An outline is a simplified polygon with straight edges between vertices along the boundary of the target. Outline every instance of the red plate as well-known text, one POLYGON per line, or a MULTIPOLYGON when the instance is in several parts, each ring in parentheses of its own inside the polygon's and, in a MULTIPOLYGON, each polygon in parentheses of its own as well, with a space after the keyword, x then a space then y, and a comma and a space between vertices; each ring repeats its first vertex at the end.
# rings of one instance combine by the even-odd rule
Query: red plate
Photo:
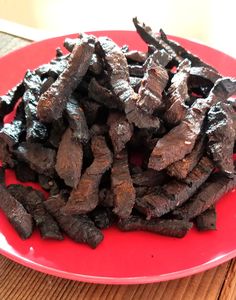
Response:
MULTIPOLYGON (((78 244, 68 239, 60 242, 42 240, 36 231, 30 239, 25 241, 21 240, 8 222, 4 215, 0 211, 0 253, 21 264, 42 272, 70 279, 98 283, 120 284, 145 283, 174 279, 193 274, 211 268, 236 256, 236 192, 232 191, 223 197, 217 206, 218 219, 216 231, 200 233, 193 229, 184 239, 170 238, 144 232, 124 233, 115 228, 104 231, 105 238, 101 245, 94 251, 87 246, 78 244)), ((59 37, 35 43, 7 55, 0 59, 0 94, 4 93, 18 82, 24 75, 27 68, 32 69, 43 63, 47 62, 55 55, 55 48, 62 45, 64 37, 59 37)), ((219 70, 223 74, 229 76, 236 76, 236 60, 218 51, 203 45, 180 38, 174 38, 188 49, 196 54, 219 70)), ((130 48, 143 50, 147 48, 135 32, 125 31, 94 32, 96 36, 106 35, 114 39, 119 45, 128 44, 130 48)), ((7 184, 15 182, 13 176, 8 173, 7 184)))

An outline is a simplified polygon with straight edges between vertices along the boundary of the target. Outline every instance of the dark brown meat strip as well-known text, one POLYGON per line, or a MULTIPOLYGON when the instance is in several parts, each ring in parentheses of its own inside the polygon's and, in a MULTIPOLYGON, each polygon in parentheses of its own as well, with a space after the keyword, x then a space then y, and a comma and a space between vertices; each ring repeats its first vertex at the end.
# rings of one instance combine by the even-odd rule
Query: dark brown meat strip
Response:
POLYGON ((55 168, 58 174, 65 182, 69 187, 76 188, 79 182, 81 173, 83 158, 83 148, 81 144, 76 142, 72 139, 73 133, 72 135, 72 131, 69 127, 64 134, 61 141, 58 149, 55 168))
POLYGON ((42 86, 43 82, 40 77, 35 71, 30 71, 28 70, 25 75, 23 82, 25 87, 25 92, 23 96, 22 100, 24 104, 26 119, 26 127, 27 125, 26 132, 27 130, 26 136, 26 140, 30 142, 45 141, 48 136, 47 127, 37 119, 37 107, 42 86))
POLYGON ((190 61, 188 60, 183 60, 179 66, 179 70, 178 71, 173 77, 171 81, 171 85, 168 90, 166 100, 167 105, 166 109, 167 109, 163 117, 166 122, 172 126, 178 124, 185 116, 187 109, 187 107, 185 103, 187 102, 189 98, 188 89, 188 85, 187 83, 189 75, 190 67, 190 61), (183 63, 183 67, 181 66, 183 63))
POLYGON ((144 186, 149 187, 153 186, 162 185, 164 181, 165 181, 167 176, 162 172, 158 172, 158 171, 150 169, 147 170, 138 172, 139 173, 132 174, 132 180, 134 185, 137 186, 144 186))
POLYGON ((59 228, 57 224, 50 214, 46 211, 43 204, 44 202, 44 197, 42 193, 30 187, 27 187, 16 184, 11 184, 8 188, 9 193, 19 201, 32 216, 34 220, 36 225, 39 229, 42 238, 47 239, 51 239, 62 240, 63 238, 60 232, 59 228))
POLYGON ((114 160, 111 172, 111 178, 112 190, 114 198, 114 213, 118 215, 119 217, 123 218, 127 218, 131 214, 135 201, 135 192, 129 170, 128 163, 128 157, 127 153, 124 149, 114 160))
POLYGON ((94 39, 89 37, 90 38, 85 38, 81 39, 80 43, 75 46, 69 59, 68 66, 61 74, 58 78, 45 93, 41 95, 39 101, 37 109, 37 113, 40 120, 44 122, 50 122, 60 118, 65 107, 69 96, 71 95, 73 91, 80 82, 88 69, 91 58, 94 51, 94 39))
POLYGON ((16 178, 22 182, 35 182, 37 179, 37 173, 29 167, 29 165, 23 162, 18 161, 16 164, 15 169, 16 178))
POLYGON ((180 238, 184 237, 191 228, 192 227, 192 223, 187 221, 181 220, 164 220, 158 219, 146 220, 140 217, 136 216, 130 216, 129 218, 125 219, 121 219, 118 223, 118 227, 123 231, 133 231, 138 230, 147 231, 167 236, 180 238))
POLYGON ((231 106, 226 103, 218 102, 216 105, 212 106, 208 113, 207 117, 208 125, 207 133, 208 141, 208 146, 213 159, 216 163, 220 170, 228 176, 233 176, 234 172, 233 152, 236 135, 236 131, 234 127, 233 115, 235 114, 234 110, 231 106))
POLYGON ((29 214, 27 212, 24 208, 21 203, 19 203, 1 184, 0 186, 0 207, 3 211, 7 217, 9 221, 22 239, 26 239, 30 237, 32 233, 33 229, 33 223, 32 216, 29 214))
POLYGON ((77 100, 71 97, 67 103, 66 106, 66 114, 69 124, 69 125, 72 130, 72 138, 76 141, 83 143, 87 143, 89 141, 90 137, 88 128, 86 120, 83 109, 82 108, 79 104, 77 100))
POLYGON ((206 183, 202 186, 200 191, 196 194, 187 202, 181 207, 175 210, 173 214, 176 218, 189 220, 201 214, 218 201, 224 195, 231 190, 236 187, 236 175, 232 179, 230 178, 224 177, 219 174, 213 174, 206 183))
POLYGON ((0 96, 0 124, 3 123, 3 120, 6 115, 12 111, 17 101, 21 98, 24 93, 25 89, 23 84, 21 81, 20 83, 6 93, 6 95, 0 96))
POLYGON ((81 178, 79 183, 77 187, 72 190, 70 197, 65 207, 63 207, 63 212, 67 214, 81 214, 86 213, 92 210, 97 206, 99 198, 98 193, 99 185, 103 174, 110 168, 112 161, 112 155, 109 149, 106 144, 104 137, 100 136, 96 136, 91 140, 92 146, 92 150, 94 158, 93 162, 85 171, 81 178))
POLYGON ((204 148, 204 137, 200 137, 200 138, 196 143, 191 153, 185 156, 183 159, 176 162, 167 167, 167 173, 171 176, 175 177, 181 180, 182 179, 186 178, 187 176, 193 169, 196 166, 203 154, 204 148))
POLYGON ((59 119, 54 121, 51 124, 50 133, 47 142, 49 145, 55 147, 53 148, 58 148, 61 140, 62 136, 64 133, 67 127, 67 125, 62 118, 59 119))
POLYGON ((65 215, 61 213, 61 209, 65 206, 65 201, 60 195, 56 195, 49 198, 44 204, 49 213, 54 216, 62 230, 75 242, 88 244, 92 248, 96 248, 100 244, 103 239, 103 233, 98 229, 87 215, 81 215, 74 217, 70 215, 65 215))
POLYGON ((112 208, 99 206, 95 208, 89 215, 95 224, 99 229, 106 229, 112 226, 116 218, 111 209, 112 208))
POLYGON ((109 126, 109 135, 111 139, 115 155, 116 154, 120 152, 124 149, 127 142, 131 139, 133 132, 133 125, 128 122, 125 115, 118 113, 113 112, 109 115, 107 123, 109 126))
POLYGON ((148 219, 155 217, 159 217, 171 211, 185 202, 193 195, 196 191, 207 179, 210 175, 213 169, 213 165, 209 159, 204 156, 199 163, 187 177, 185 183, 178 181, 174 179, 167 183, 161 188, 159 192, 147 195, 139 199, 136 199, 136 205, 137 209, 146 215, 148 219))
POLYGON ((87 124, 89 127, 93 125, 97 119, 98 116, 102 106, 99 104, 86 97, 85 98, 81 98, 79 99, 79 103, 80 103, 84 111, 87 123, 87 124))
MULTIPOLYGON (((196 85, 198 80, 198 86, 199 84, 199 80, 208 80, 212 82, 214 84, 218 79, 222 77, 218 72, 210 68, 202 66, 203 67, 191 67, 190 71, 189 82, 191 86, 191 83, 196 81, 196 85)), ((201 84, 201 81, 200 82, 201 84)))
POLYGON ((212 230, 216 230, 216 211, 214 206, 207 209, 207 210, 198 216, 194 219, 197 229, 200 231, 212 230))
POLYGON ((110 90, 103 86, 94 78, 92 78, 90 82, 88 87, 89 97, 93 99, 95 101, 109 108, 110 109, 117 109, 121 110, 121 106, 118 99, 117 98, 110 90))
POLYGON ((147 68, 139 90, 139 93, 140 97, 137 102, 137 105, 146 112, 146 113, 151 114, 156 110, 162 105, 162 93, 164 89, 165 88, 169 78, 167 72, 163 66, 159 65, 153 61, 151 61, 147 68))
POLYGON ((217 81, 209 95, 206 99, 198 99, 188 111, 183 121, 179 125, 175 127, 171 130, 165 135, 159 139, 156 145, 151 154, 149 161, 149 167, 157 170, 161 170, 165 168, 174 162, 184 158, 184 156, 191 152, 199 135, 201 131, 206 114, 212 105, 213 105, 220 100, 224 101, 236 92, 236 79, 228 78, 222 78, 217 81))
POLYGON ((137 127, 142 128, 158 128, 160 124, 158 117, 150 116, 137 107, 136 103, 140 96, 136 94, 130 85, 129 80, 129 76, 127 60, 119 47, 110 39, 102 36, 99 40, 100 49, 99 50, 104 58, 110 77, 110 84, 114 93, 118 98, 125 111, 127 118, 130 123, 134 123, 137 127))
POLYGON ((55 150, 48 148, 45 147, 38 143, 30 143, 22 142, 18 147, 14 152, 14 153, 19 160, 28 163, 31 168, 40 174, 50 175, 54 174, 54 169, 56 158, 56 154, 55 150))

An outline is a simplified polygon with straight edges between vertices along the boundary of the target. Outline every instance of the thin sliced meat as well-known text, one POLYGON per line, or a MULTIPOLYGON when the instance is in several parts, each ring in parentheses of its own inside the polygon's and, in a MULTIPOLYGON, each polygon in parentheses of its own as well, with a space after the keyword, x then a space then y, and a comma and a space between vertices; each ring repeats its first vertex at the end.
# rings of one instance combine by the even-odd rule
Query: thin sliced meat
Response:
POLYGON ((30 237, 33 231, 33 221, 32 217, 25 209, 20 202, 18 202, 1 184, 0 186, 0 207, 3 211, 9 221, 22 239, 26 239, 30 237))
POLYGON ((99 199, 98 195, 99 185, 103 174, 110 168, 112 161, 112 155, 109 149, 106 144, 104 137, 100 136, 96 136, 91 140, 92 146, 91 145, 94 158, 92 163, 85 171, 81 178, 79 183, 77 187, 72 190, 70 197, 67 203, 63 209, 63 213, 70 215, 81 214, 87 213, 92 210, 97 206, 99 199))
POLYGON ((184 219, 188 220, 192 219, 206 211, 210 207, 216 203, 220 198, 228 192, 236 187, 236 175, 232 178, 228 178, 223 176, 219 174, 213 174, 206 183, 202 186, 200 191, 196 194, 187 202, 182 206, 173 212, 174 217, 180 219, 184 219))
POLYGON ((72 131, 69 127, 64 134, 61 141, 58 149, 55 168, 58 174, 65 182, 69 187, 76 188, 78 184, 80 179, 83 160, 83 148, 80 142, 75 142, 73 139, 73 135, 72 131))
POLYGON ((235 114, 234 110, 231 106, 226 103, 220 102, 211 107, 207 115, 208 127, 206 132, 208 139, 208 147, 213 159, 216 163, 220 170, 228 176, 232 177, 235 171, 233 157, 233 153, 234 145, 236 137, 236 131, 234 127, 234 122, 233 117, 235 114))
POLYGON ((157 170, 161 170, 165 168, 176 161, 180 160, 189 153, 191 152, 200 133, 202 128, 205 117, 211 106, 218 102, 219 100, 224 101, 236 92, 236 79, 225 77, 227 78, 218 79, 209 95, 206 99, 198 99, 194 104, 187 112, 186 116, 180 124, 172 129, 165 135, 159 139, 156 145, 151 154, 149 161, 149 167, 157 170))
POLYGON ((48 211, 57 221, 62 230, 73 240, 78 243, 83 243, 88 244, 91 248, 95 248, 101 243, 103 239, 103 235, 101 231, 96 227, 90 218, 86 215, 80 215, 74 217, 70 215, 65 215, 61 213, 61 209, 65 206, 65 202, 61 195, 56 195, 49 198, 43 203, 48 211))
POLYGON ((68 65, 58 78, 45 93, 41 95, 39 101, 37 109, 37 114, 40 120, 44 122, 51 122, 52 120, 56 120, 60 118, 65 107, 68 99, 76 87, 81 81, 88 69, 91 58, 94 51, 94 46, 95 42, 94 38, 90 37, 84 37, 80 41, 74 48, 68 62, 68 65))
POLYGON ((115 214, 122 218, 127 218, 131 214, 135 201, 135 190, 133 186, 132 179, 130 175, 128 163, 128 157, 127 153, 124 149, 114 160, 111 172, 111 181, 112 191, 114 199, 114 210, 113 210, 115 214))
POLYGON ((133 134, 133 125, 129 123, 124 114, 114 112, 109 115, 107 123, 109 126, 109 135, 111 139, 115 155, 116 154, 120 152, 124 149, 126 144, 131 138, 133 134))
POLYGON ((158 219, 146 220, 140 217, 136 216, 130 216, 129 218, 125 219, 121 219, 118 223, 118 227, 123 231, 133 231, 140 230, 147 231, 155 233, 166 236, 181 238, 185 236, 187 233, 192 227, 192 223, 187 221, 181 220, 171 220, 165 219, 167 220, 158 219))
POLYGON ((198 230, 200 231, 215 230, 216 230, 216 210, 214 206, 212 206, 205 211, 194 219, 194 221, 198 230))

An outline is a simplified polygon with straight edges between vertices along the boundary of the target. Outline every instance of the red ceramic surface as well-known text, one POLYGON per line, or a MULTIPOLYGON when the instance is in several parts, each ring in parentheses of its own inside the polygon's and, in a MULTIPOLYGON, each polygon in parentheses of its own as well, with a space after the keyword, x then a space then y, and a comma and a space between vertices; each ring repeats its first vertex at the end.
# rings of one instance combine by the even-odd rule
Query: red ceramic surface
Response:
MULTIPOLYGON (((0 210, 0 253, 19 263, 39 271, 54 275, 76 280, 98 283, 122 284, 133 283, 147 283, 174 279, 200 272, 215 266, 236 256, 236 192, 232 191, 223 197, 217 205, 218 218, 216 231, 200 233, 193 229, 184 239, 170 238, 144 232, 124 233, 115 228, 104 231, 105 238, 101 245, 94 251, 87 246, 78 244, 68 239, 61 241, 46 241, 41 239, 38 232, 35 232, 31 238, 25 241, 21 240, 0 210)), ((24 75, 26 70, 35 68, 40 64, 48 62, 55 55, 55 48, 62 45, 64 37, 58 37, 33 44, 9 54, 0 59, 0 94, 4 93, 18 82, 24 75)), ((218 69, 223 75, 236 76, 236 60, 218 51, 203 45, 180 38, 174 38, 187 48, 218 69)), ((146 46, 135 32, 115 31, 108 31, 104 32, 94 32, 96 36, 106 35, 114 39, 119 45, 128 44, 130 48, 146 50, 146 46)), ((12 172, 8 170, 7 177, 7 184, 16 182, 12 172)))

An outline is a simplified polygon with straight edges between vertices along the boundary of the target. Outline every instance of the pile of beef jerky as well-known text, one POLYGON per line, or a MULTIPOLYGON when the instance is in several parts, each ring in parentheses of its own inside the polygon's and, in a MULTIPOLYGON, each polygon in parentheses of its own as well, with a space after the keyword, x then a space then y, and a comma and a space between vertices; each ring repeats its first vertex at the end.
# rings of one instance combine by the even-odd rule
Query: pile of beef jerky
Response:
POLYGON ((199 230, 215 229, 216 215, 214 205, 221 196, 236 186, 233 152, 236 136, 236 101, 231 97, 236 91, 236 79, 222 76, 212 67, 174 41, 170 40, 161 29, 158 35, 135 18, 134 23, 138 33, 148 46, 147 52, 129 50, 128 46, 119 47, 108 37, 96 37, 84 34, 75 39, 66 39, 63 46, 69 51, 65 55, 60 49, 56 49, 56 58, 32 71, 28 70, 20 83, 0 99, 0 157, 2 164, 0 171, 0 207, 23 240, 30 237, 34 227, 38 228, 43 238, 63 240, 63 232, 76 242, 86 243, 94 249, 103 239, 102 229, 107 228, 115 222, 122 231, 145 230, 168 236, 183 237, 192 226, 194 221, 199 230), (17 177, 23 184, 11 184, 6 187, 4 183, 5 168, 13 169, 17 177), (25 186, 24 182, 37 182, 49 195, 47 201, 41 191, 25 186), (15 109, 15 116, 13 122, 4 124, 4 117, 15 109))

